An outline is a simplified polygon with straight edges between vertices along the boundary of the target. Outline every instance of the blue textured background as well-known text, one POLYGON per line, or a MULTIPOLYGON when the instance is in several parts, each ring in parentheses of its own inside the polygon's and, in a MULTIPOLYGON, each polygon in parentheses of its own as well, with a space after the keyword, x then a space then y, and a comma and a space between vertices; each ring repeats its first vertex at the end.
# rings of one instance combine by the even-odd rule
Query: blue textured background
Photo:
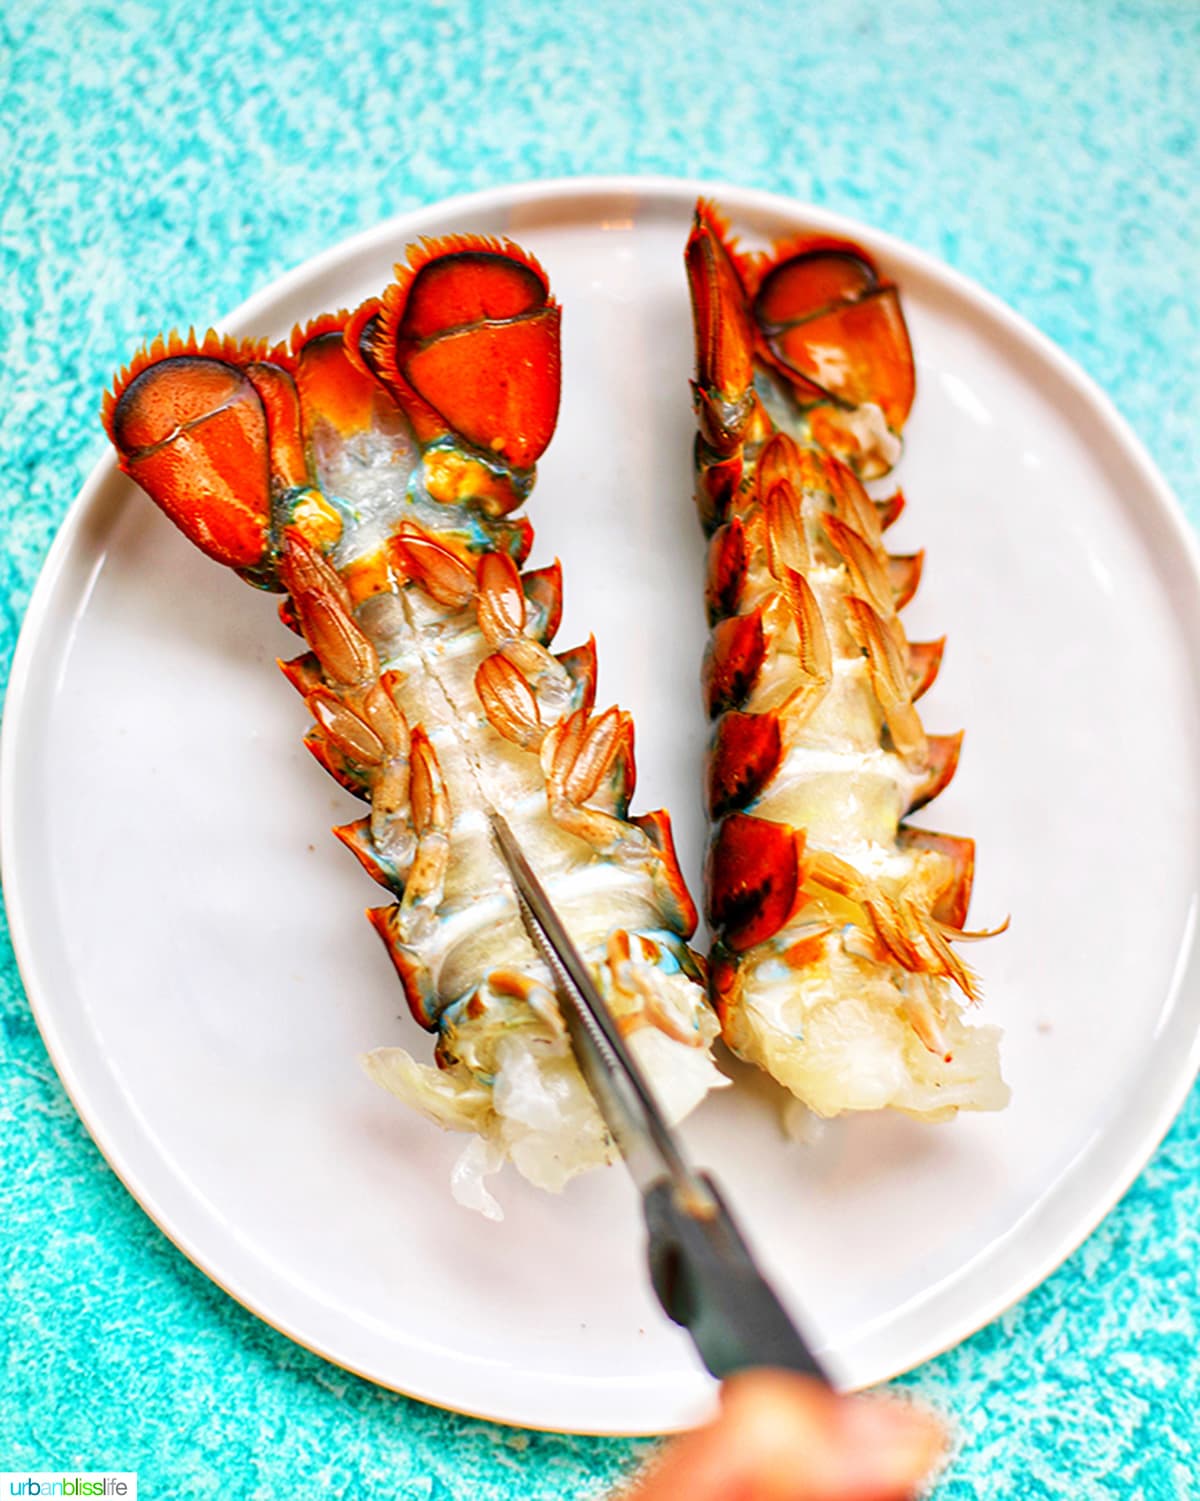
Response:
MULTIPOLYGON (((668 5, 340 4, 329 19, 313 4, 10 3, 0 6, 4 98, 0 116, 0 444, 3 454, 0 646, 4 676, 31 587, 64 509, 104 447, 95 414, 101 384, 147 332, 215 318, 288 267, 386 215, 464 190, 546 175, 626 171, 705 175, 781 191, 856 215, 934 252, 993 290, 1051 335, 1103 384, 1148 444, 1194 520, 1200 520, 1199 11, 1194 4, 957 0, 668 5)), ((599 1496, 645 1446, 506 1431, 391 1397, 299 1350, 231 1302, 169 1246, 105 1167, 62 1092, 36 1032, 3 939, 0 1229, 4 1354, 0 1391, 0 1466, 138 1469, 144 1496, 282 1498, 353 1494, 436 1501, 599 1496)), ((1200 1105, 1195 1094, 1147 1172, 1089 1243, 1023 1305, 907 1382, 952 1413, 962 1445, 938 1496, 1200 1496, 1199 1333, 1200 1105)))

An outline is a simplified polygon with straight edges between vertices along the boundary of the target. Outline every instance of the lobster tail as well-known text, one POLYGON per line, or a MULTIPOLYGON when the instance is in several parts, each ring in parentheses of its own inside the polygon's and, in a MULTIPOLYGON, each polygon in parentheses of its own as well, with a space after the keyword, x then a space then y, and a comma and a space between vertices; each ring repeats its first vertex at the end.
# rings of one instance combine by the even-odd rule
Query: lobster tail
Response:
POLYGON ((860 482, 891 467, 914 395, 911 349, 896 290, 862 249, 843 240, 794 239, 758 256, 741 251, 714 207, 700 203, 686 253, 696 329, 697 500, 710 539, 706 600, 712 632, 702 671, 703 698, 714 723, 706 791, 712 827, 705 881, 706 914, 716 937, 709 982, 728 1042, 822 1114, 889 1105, 929 1117, 1004 1103, 993 1031, 965 1027, 953 991, 976 1000, 978 982, 951 947, 962 938, 975 856, 972 842, 913 829, 899 822, 945 789, 958 766, 962 735, 927 735, 914 705, 938 674, 944 642, 908 643, 899 615, 919 584, 923 554, 890 555, 882 540, 904 500, 873 501, 860 482))
MULTIPOLYGON (((436 1035, 435 1069, 392 1047, 375 1051, 366 1066, 383 1083, 447 1129, 477 1131, 536 1183, 557 1189, 573 1172, 608 1159, 613 1146, 576 1069, 552 998, 552 980, 529 945, 509 880, 487 834, 486 810, 505 811, 673 1115, 682 1115, 718 1081, 708 1050, 716 1031, 696 959, 685 946, 698 918, 680 874, 666 813, 630 816, 635 777, 632 720, 617 708, 595 713, 595 642, 557 653, 550 649, 563 613, 559 562, 521 574, 533 538, 529 521, 510 515, 526 496, 556 421, 559 396, 559 313, 539 263, 508 242, 459 237, 420 245, 380 298, 296 328, 287 349, 210 340, 161 343, 122 376, 105 416, 123 466, 207 553, 253 580, 287 591, 280 614, 307 649, 281 667, 313 718, 305 743, 319 762, 369 810, 334 833, 393 900, 368 914, 390 955, 414 1019, 436 1035)), ((485 1154, 467 1152, 458 1181, 477 1208, 491 1202, 476 1183, 485 1154)))
POLYGON ((401 419, 394 402, 367 369, 352 357, 349 333, 350 315, 345 311, 321 316, 293 330, 289 344, 300 398, 304 440, 310 456, 327 431, 333 440, 343 443, 378 426, 400 427, 401 419))

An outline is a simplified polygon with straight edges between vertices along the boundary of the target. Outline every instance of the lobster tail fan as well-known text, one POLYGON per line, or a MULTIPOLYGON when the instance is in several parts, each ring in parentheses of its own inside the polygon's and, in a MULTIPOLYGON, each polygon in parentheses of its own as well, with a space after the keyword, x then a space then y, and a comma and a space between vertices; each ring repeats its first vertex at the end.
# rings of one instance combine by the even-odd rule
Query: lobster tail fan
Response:
POLYGON ((305 445, 310 455, 323 425, 331 426, 341 442, 370 429, 375 422, 382 421, 395 406, 365 363, 360 352, 361 328, 360 315, 371 316, 369 303, 354 314, 344 310, 322 315, 294 329, 289 343, 295 364, 305 445))
POLYGON ((845 410, 870 405, 878 406, 889 428, 897 434, 903 427, 916 392, 910 340, 895 286, 881 278, 873 261, 860 249, 845 242, 823 240, 781 245, 762 267, 753 306, 765 357, 792 386, 802 401, 826 398, 845 410))
POLYGON ((122 467, 199 548, 216 561, 241 571, 259 567, 268 550, 272 482, 267 411, 253 379, 231 362, 201 353, 190 339, 174 346, 157 341, 120 376, 105 412, 105 423, 122 467))
POLYGON ((397 398, 423 445, 452 433, 490 461, 518 471, 530 468, 544 452, 556 425, 560 394, 559 308, 549 294, 548 278, 538 262, 510 242, 471 236, 454 236, 420 243, 383 295, 377 321, 367 330, 364 357, 397 398))
POLYGON ((728 235, 728 225, 705 200, 700 200, 685 252, 693 310, 696 353, 696 392, 703 435, 716 452, 727 453, 741 441, 748 416, 753 374, 754 334, 736 252, 728 235))

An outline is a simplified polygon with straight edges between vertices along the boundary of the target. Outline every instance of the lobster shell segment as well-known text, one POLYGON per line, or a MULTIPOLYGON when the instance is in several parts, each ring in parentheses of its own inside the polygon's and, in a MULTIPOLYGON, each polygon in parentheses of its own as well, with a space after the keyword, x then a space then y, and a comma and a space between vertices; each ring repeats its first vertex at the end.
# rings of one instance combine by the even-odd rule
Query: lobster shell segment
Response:
POLYGON ((732 811, 744 808, 757 797, 775 774, 782 754, 781 726, 778 716, 772 713, 753 715, 729 710, 718 719, 707 759, 707 805, 710 818, 717 820, 732 811))
POLYGON ((706 605, 710 624, 736 612, 744 582, 747 564, 745 528, 740 518, 736 517, 718 529, 711 538, 708 553, 708 574, 706 590, 706 605))
POLYGON ((702 684, 709 716, 744 704, 754 688, 767 654, 767 638, 760 609, 747 614, 729 617, 718 622, 711 637, 702 669, 702 684))
POLYGON ((801 877, 805 835, 778 823, 735 812, 720 823, 711 842, 705 877, 706 906, 715 932, 729 949, 741 953, 775 936, 795 913, 802 899, 801 877))

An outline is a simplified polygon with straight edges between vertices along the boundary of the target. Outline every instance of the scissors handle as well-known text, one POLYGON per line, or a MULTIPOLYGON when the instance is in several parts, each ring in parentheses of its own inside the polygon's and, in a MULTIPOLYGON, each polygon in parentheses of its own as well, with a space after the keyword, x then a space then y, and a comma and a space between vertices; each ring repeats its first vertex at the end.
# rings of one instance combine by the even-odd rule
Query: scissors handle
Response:
POLYGON ((670 1319, 687 1328, 708 1371, 719 1380, 751 1367, 780 1367, 811 1375, 830 1386, 830 1378, 759 1269, 718 1188, 709 1174, 700 1174, 716 1205, 715 1212, 699 1213, 682 1202, 670 1180, 660 1178, 644 1195, 651 1279, 660 1302, 670 1319))

